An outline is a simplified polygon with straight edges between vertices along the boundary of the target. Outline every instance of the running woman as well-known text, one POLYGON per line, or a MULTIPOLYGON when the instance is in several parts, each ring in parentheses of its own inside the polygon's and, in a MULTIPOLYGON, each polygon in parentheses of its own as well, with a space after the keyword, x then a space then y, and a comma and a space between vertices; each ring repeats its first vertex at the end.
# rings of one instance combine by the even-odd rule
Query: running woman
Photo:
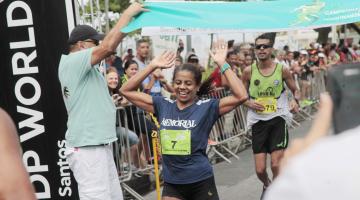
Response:
POLYGON ((206 150, 209 134, 213 125, 220 116, 232 110, 237 106, 247 100, 247 93, 241 81, 231 69, 230 65, 225 62, 227 51, 227 44, 222 40, 215 43, 211 56, 215 62, 221 69, 222 73, 228 81, 230 89, 234 95, 218 99, 199 100, 200 95, 206 93, 206 87, 201 87, 201 73, 199 68, 191 64, 184 64, 176 68, 173 75, 173 85, 176 96, 176 100, 171 100, 163 97, 153 96, 139 92, 136 90, 145 78, 157 69, 165 69, 174 66, 176 55, 171 52, 167 52, 156 58, 143 70, 138 73, 121 88, 121 93, 131 102, 147 111, 155 114, 160 123, 160 132, 161 150, 163 158, 163 164, 164 186, 162 196, 162 200, 215 200, 219 199, 215 183, 213 171, 206 154, 206 150))

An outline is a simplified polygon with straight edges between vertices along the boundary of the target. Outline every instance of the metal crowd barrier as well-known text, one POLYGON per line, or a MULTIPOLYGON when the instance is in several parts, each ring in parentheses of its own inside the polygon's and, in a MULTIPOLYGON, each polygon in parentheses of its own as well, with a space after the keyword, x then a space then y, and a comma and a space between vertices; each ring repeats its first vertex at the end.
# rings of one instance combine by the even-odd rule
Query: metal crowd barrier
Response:
POLYGON ((310 83, 310 93, 308 98, 300 101, 300 108, 298 113, 294 116, 294 120, 298 122, 302 120, 310 120, 314 119, 313 113, 314 114, 317 110, 317 106, 320 100, 320 94, 326 91, 326 75, 327 71, 322 69, 321 70, 315 71, 314 72, 309 79, 310 83))
POLYGON ((153 161, 151 158, 151 134, 149 124, 150 123, 144 111, 139 109, 132 105, 117 108, 117 119, 118 123, 117 126, 122 127, 124 131, 120 138, 118 135, 118 141, 113 145, 114 155, 116 165, 119 175, 119 179, 121 183, 123 189, 135 198, 139 200, 143 200, 144 198, 129 186, 126 182, 131 180, 135 174, 139 176, 152 174, 154 168, 153 161), (131 146, 129 138, 130 132, 133 132, 137 134, 139 140, 138 144, 131 146))
MULTIPOLYGON (((240 158, 235 154, 246 144, 251 144, 251 141, 248 137, 247 133, 248 133, 246 121, 246 110, 243 106, 239 106, 235 108, 235 109, 219 118, 213 127, 211 132, 209 136, 208 149, 207 153, 210 159, 216 155, 220 157, 226 161, 226 162, 231 163, 231 160, 224 154, 228 154, 238 159, 240 158)), ((206 98, 216 98, 220 99, 229 95, 231 93, 223 88, 220 88, 213 92, 203 97, 206 98)))

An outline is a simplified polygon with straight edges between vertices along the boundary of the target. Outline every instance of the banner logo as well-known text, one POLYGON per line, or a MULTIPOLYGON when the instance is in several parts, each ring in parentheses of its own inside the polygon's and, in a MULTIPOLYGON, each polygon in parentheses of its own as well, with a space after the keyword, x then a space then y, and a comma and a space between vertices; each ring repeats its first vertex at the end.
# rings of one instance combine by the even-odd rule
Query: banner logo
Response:
POLYGON ((319 19, 319 14, 321 10, 325 7, 326 3, 321 1, 322 0, 314 0, 314 2, 312 4, 308 5, 304 5, 299 7, 294 10, 294 12, 299 12, 297 16, 297 20, 292 23, 291 26, 295 26, 300 24, 309 23, 311 24, 315 22, 319 19))

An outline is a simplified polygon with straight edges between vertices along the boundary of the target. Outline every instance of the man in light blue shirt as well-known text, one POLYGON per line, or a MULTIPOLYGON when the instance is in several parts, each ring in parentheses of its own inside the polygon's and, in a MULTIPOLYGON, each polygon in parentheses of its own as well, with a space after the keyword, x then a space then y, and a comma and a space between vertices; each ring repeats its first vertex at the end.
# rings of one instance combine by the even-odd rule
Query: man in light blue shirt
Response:
POLYGON ((119 31, 128 24, 132 17, 144 10, 142 5, 135 3, 128 7, 124 12, 118 22, 105 38, 90 26, 84 25, 77 26, 72 32, 68 41, 70 54, 66 55, 62 55, 59 66, 59 76, 65 104, 68 114, 67 130, 66 135, 67 148, 66 152, 69 165, 78 184, 79 195, 81 200, 113 200, 123 199, 122 193, 114 161, 113 160, 112 150, 109 144, 116 140, 115 121, 116 119, 115 114, 116 110, 108 91, 105 79, 99 69, 99 63, 108 56, 112 55, 118 45, 125 35, 125 34, 119 31), (104 41, 98 46, 100 40, 104 41))

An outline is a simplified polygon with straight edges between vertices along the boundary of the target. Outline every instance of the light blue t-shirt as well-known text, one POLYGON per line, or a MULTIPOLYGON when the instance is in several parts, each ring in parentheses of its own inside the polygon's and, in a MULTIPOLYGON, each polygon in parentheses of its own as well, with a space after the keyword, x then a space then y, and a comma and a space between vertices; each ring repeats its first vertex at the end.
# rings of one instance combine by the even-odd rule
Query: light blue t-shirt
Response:
MULTIPOLYGON (((159 80, 155 80, 155 82, 153 86, 150 91, 150 94, 153 96, 160 96, 161 94, 161 85, 159 80)), ((145 69, 145 68, 147 64, 143 62, 136 57, 133 60, 138 64, 139 70, 140 71, 144 69, 145 69)), ((146 77, 144 81, 142 82, 143 86, 145 83, 146 85, 149 84, 150 80, 150 76, 146 77)))
POLYGON ((61 85, 63 97, 68 114, 67 130, 65 138, 69 147, 75 147, 90 146, 110 143, 116 140, 116 129, 115 125, 116 117, 116 109, 108 92, 107 84, 105 78, 101 73, 98 65, 91 66, 91 62, 92 48, 72 53, 68 55, 62 55, 59 66, 58 74, 61 85))
MULTIPOLYGON (((213 176, 213 170, 206 153, 209 135, 214 124, 219 117, 219 100, 217 99, 199 100, 190 106, 182 110, 178 109, 176 102, 167 98, 153 96, 152 98, 156 117, 160 123, 160 139, 166 143, 166 138, 161 133, 163 131, 173 131, 169 134, 177 134, 184 131, 190 131, 191 142, 190 155, 162 155, 163 159, 163 174, 165 182, 175 184, 189 184, 204 180, 212 176, 213 176)), ((169 143, 174 141, 168 140, 169 143)), ((173 148, 178 144, 174 144, 173 148)))

